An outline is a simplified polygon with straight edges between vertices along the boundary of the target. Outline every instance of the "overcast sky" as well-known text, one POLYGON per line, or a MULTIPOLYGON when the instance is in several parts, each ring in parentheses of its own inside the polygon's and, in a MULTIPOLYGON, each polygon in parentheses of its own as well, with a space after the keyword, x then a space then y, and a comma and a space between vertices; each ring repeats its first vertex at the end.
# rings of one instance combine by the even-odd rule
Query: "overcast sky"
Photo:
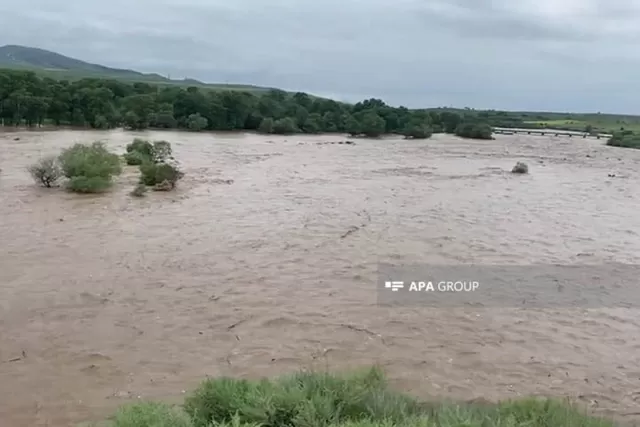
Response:
POLYGON ((0 0, 0 43, 39 47, 104 65, 217 82, 249 83, 304 91, 348 101, 377 96, 391 104, 412 107, 446 106, 505 109, 640 113, 640 0, 161 0, 27 0, 21 4, 0 0))

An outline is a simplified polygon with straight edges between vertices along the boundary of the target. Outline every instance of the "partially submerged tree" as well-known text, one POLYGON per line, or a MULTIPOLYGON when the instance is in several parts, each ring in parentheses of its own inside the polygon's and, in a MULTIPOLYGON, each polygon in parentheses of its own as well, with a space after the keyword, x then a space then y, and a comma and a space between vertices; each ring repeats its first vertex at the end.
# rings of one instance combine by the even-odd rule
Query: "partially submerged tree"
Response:
POLYGON ((59 164, 57 156, 48 156, 41 159, 35 164, 28 167, 28 171, 36 183, 40 184, 48 188, 52 187, 63 175, 62 171, 59 164))
POLYGON ((93 193, 105 191, 111 186, 113 176, 121 174, 122 169, 119 156, 108 151, 105 145, 100 142, 96 142, 90 145, 80 144, 76 144, 71 147, 64 150, 59 157, 59 160, 64 176, 68 178, 67 188, 72 191, 84 193, 93 193))
POLYGON ((155 190, 166 191, 174 189, 178 181, 183 178, 184 173, 179 170, 177 166, 165 163, 156 163, 146 162, 140 166, 141 175, 140 182, 147 186, 153 186, 155 190))

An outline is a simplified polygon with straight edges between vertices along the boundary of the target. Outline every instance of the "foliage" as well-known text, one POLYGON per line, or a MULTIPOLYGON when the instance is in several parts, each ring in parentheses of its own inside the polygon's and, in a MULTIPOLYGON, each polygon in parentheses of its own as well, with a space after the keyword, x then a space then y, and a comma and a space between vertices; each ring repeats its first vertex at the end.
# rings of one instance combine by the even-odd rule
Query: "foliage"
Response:
POLYGON ((152 143, 146 140, 136 138, 133 142, 127 145, 126 150, 127 152, 124 157, 128 165, 140 165, 145 162, 150 161, 150 162, 159 163, 167 161, 172 155, 172 149, 170 143, 166 141, 155 141, 152 143))
POLYGON ((89 177, 85 176, 72 176, 67 182, 67 189, 74 192, 81 193, 100 193, 109 189, 112 183, 111 179, 99 176, 93 176, 89 177))
MULTIPOLYGON (((351 105, 327 99, 317 98, 301 92, 293 94, 277 90, 257 92, 226 90, 210 90, 197 86, 186 87, 145 84, 102 79, 85 79, 70 81, 41 78, 32 72, 13 70, 0 70, 0 122, 6 125, 38 126, 47 121, 59 125, 90 126, 94 128, 110 128, 121 126, 132 129, 159 128, 176 128, 192 130, 258 130, 265 133, 293 133, 346 132, 354 135, 377 136, 387 133, 403 133, 409 123, 416 127, 428 126, 453 133, 464 117, 481 115, 470 111, 426 110, 410 110, 404 107, 392 107, 377 99, 370 99, 351 105)), ((492 124, 493 116, 488 117, 485 122, 492 124)))
POLYGON ((125 154, 124 157, 127 164, 128 165, 136 166, 140 165, 144 162, 150 160, 149 157, 138 151, 133 151, 125 154))
POLYGON ((142 402, 124 406, 118 410, 114 417, 114 427, 194 427, 190 417, 179 408, 173 407, 163 403, 147 402, 142 402))
POLYGON ((35 164, 28 167, 28 171, 36 183, 38 183, 48 188, 52 187, 57 181, 57 180, 63 176, 58 160, 57 156, 48 156, 41 159, 35 164))
POLYGON ((433 133, 432 129, 426 125, 420 124, 410 124, 403 130, 403 135, 408 138, 419 139, 426 139, 431 137, 433 133))
POLYGON ((258 129, 260 133, 268 134, 273 133, 274 129, 274 122, 273 118, 269 117, 265 118, 263 118, 258 129))
POLYGON ((208 120, 204 117, 199 114, 200 113, 196 113, 188 116, 187 123, 187 128, 192 131, 200 131, 206 129, 208 125, 208 120))
POLYGON ((148 141, 139 138, 135 138, 132 143, 128 144, 126 148, 127 153, 137 152, 149 158, 152 158, 154 146, 148 141))
POLYGON ((295 121, 290 117, 286 117, 275 121, 273 125, 273 133, 278 134, 286 135, 287 134, 291 134, 295 133, 299 131, 295 121))
POLYGON ((347 133, 348 133, 352 136, 356 136, 359 135, 362 131, 362 127, 360 123, 355 117, 351 116, 349 116, 346 121, 345 125, 347 133))
POLYGON ((483 123, 464 122, 459 124, 455 131, 455 134, 460 137, 476 139, 492 139, 493 130, 489 124, 483 123))
POLYGON ((381 135, 385 132, 386 127, 386 123, 384 119, 374 111, 366 111, 361 117, 359 121, 361 128, 361 132, 365 135, 369 137, 377 137, 381 135))
POLYGON ((614 133, 611 138, 607 141, 607 145, 612 146, 619 147, 640 149, 640 134, 635 134, 629 131, 620 131, 614 133))
POLYGON ((304 372, 271 380, 267 379, 256 381, 223 377, 207 379, 185 399, 183 410, 159 403, 139 403, 121 408, 114 418, 115 427, 228 427, 393 427, 397 426, 418 427, 589 427, 614 427, 611 421, 586 415, 567 403, 544 399, 526 399, 495 404, 460 404, 444 402, 426 403, 389 389, 382 372, 375 368, 348 375, 336 375, 325 373, 304 372))
POLYGON ((80 144, 76 144, 69 148, 63 150, 59 157, 59 160, 64 176, 69 178, 68 187, 72 191, 85 193, 100 192, 109 188, 112 182, 113 176, 121 174, 122 169, 119 157, 116 154, 110 153, 102 142, 96 142, 90 145, 80 144))
POLYGON ((165 189, 164 185, 165 181, 170 185, 165 190, 170 190, 174 188, 179 180, 184 177, 184 173, 179 170, 177 166, 165 163, 159 163, 145 162, 140 166, 141 176, 140 182, 148 186, 159 186, 155 189, 165 189))
POLYGON ((146 194, 147 190, 147 186, 143 183, 138 183, 134 189, 129 194, 133 197, 144 197, 146 194))

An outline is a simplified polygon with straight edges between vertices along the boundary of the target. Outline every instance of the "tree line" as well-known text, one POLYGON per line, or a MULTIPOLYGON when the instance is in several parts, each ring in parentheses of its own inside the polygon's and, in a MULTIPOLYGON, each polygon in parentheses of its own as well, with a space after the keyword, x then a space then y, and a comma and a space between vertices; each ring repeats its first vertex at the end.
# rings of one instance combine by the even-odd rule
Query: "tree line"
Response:
POLYGON ((191 87, 161 86, 144 83, 129 83, 107 79, 86 79, 70 82, 38 77, 33 71, 0 70, 0 120, 4 126, 39 126, 47 124, 105 129, 120 127, 138 130, 150 128, 161 129, 184 129, 193 131, 214 130, 248 130, 279 134, 339 132, 374 137, 386 134, 401 134, 408 138, 428 138, 434 133, 450 133, 465 137, 490 139, 492 128, 476 112, 470 111, 461 113, 448 111, 411 110, 404 107, 392 107, 378 99, 370 99, 354 104, 349 104, 312 96, 301 92, 293 94, 276 89, 261 93, 231 90, 222 91, 191 87))

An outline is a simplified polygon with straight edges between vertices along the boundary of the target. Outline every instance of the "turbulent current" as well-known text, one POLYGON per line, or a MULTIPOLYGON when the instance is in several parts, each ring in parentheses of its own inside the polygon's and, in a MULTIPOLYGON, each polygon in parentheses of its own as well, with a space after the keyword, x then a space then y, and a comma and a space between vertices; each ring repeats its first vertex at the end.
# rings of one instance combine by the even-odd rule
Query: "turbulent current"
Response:
POLYGON ((638 310, 607 307, 516 308, 495 302, 491 307, 468 305, 441 307, 378 303, 378 263, 504 265, 637 263, 640 258, 640 151, 607 147, 602 140, 560 137, 498 136, 492 141, 463 140, 439 134, 424 142, 398 139, 356 140, 354 145, 322 143, 345 140, 340 136, 269 137, 246 134, 88 132, 83 131, 0 132, 0 425, 66 426, 107 417, 119 405, 139 398, 177 401, 207 375, 269 376, 301 369, 341 369, 373 364, 382 365, 395 387, 425 398, 484 399, 493 400, 532 395, 566 396, 582 402, 597 413, 635 418, 640 396, 640 320, 638 310), (128 167, 109 194, 82 196, 36 187, 24 168, 41 157, 77 142, 103 141, 120 153, 134 136, 169 140, 186 174, 175 193, 155 193, 139 200, 128 196, 137 181, 137 169, 128 167), (518 160, 529 164, 528 176, 509 173, 518 160))

